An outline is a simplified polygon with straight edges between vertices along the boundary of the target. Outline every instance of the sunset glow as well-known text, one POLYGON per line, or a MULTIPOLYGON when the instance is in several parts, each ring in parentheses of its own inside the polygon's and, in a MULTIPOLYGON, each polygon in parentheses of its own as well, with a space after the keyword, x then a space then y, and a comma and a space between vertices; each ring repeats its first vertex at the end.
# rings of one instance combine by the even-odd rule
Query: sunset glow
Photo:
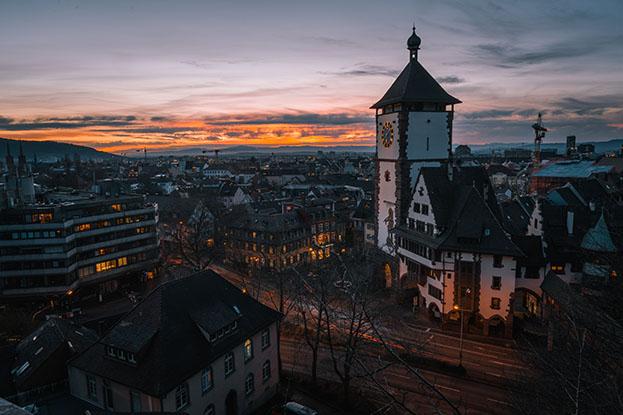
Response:
POLYGON ((538 2, 505 3, 476 1, 466 4, 427 0, 394 2, 390 4, 351 2, 247 2, 221 3, 185 1, 179 3, 142 1, 122 2, 86 2, 76 1, 52 2, 9 1, 0 3, 0 137, 28 140, 52 140, 92 146, 101 150, 120 153, 146 147, 154 149, 240 145, 267 146, 294 145, 373 145, 375 133, 371 106, 386 90, 407 62, 406 40, 414 20, 422 39, 421 61, 448 92, 465 102, 456 108, 454 143, 524 142, 531 137, 530 124, 541 111, 552 141, 564 141, 565 135, 576 135, 579 141, 615 139, 623 137, 623 89, 618 68, 623 67, 623 26, 617 23, 623 14, 620 1, 607 0, 598 8, 577 0, 543 9, 538 2), (169 18, 185 24, 171 27, 169 18))

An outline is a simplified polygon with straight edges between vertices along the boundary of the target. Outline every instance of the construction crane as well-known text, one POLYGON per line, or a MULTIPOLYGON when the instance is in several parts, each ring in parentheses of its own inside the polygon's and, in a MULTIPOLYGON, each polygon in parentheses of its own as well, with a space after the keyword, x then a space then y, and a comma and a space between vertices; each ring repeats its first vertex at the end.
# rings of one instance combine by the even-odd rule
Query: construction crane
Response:
POLYGON ((141 149, 137 149, 134 151, 139 152, 143 151, 144 153, 144 159, 146 162, 147 156, 147 150, 145 146, 141 151, 141 149))
POLYGON ((214 149, 210 150, 202 150, 202 152, 203 154, 211 152, 213 152, 215 156, 215 159, 218 160, 218 155, 221 150, 222 149, 214 149))
POLYGON ((534 154, 534 164, 538 166, 541 162, 541 144, 546 132, 549 130, 543 126, 542 119, 542 115, 540 112, 538 115, 537 122, 532 125, 532 127, 535 133, 535 137, 534 141, 535 145, 534 154))

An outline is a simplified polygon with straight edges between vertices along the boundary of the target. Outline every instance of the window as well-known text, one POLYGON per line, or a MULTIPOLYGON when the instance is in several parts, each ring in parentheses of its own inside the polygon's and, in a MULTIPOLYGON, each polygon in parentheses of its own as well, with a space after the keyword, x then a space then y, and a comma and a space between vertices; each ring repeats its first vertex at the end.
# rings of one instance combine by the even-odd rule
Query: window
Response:
POLYGON ((110 409, 110 410, 114 409, 113 393, 112 389, 110 385, 107 381, 104 381, 104 397, 105 409, 110 409))
POLYGON ((261 344, 262 350, 265 349, 270 346, 270 331, 267 327, 267 329, 263 330, 261 336, 261 344))
POLYGON ((246 362, 252 359, 253 357, 253 343, 251 339, 247 339, 244 343, 244 361, 246 362))
POLYGON ((424 215, 428 215, 429 211, 429 206, 424 204, 422 204, 421 207, 421 213, 424 215))
POLYGON ((491 288, 495 290, 500 290, 501 288, 501 277, 499 276, 493 276, 492 279, 492 284, 491 288))
POLYGON ((245 381, 245 393, 246 395, 250 395, 254 390, 254 376, 251 372, 246 376, 245 381))
POLYGON ((122 211, 122 207, 121 204, 114 204, 112 205, 111 206, 112 210, 118 212, 122 211))
POLYGON ((207 406, 203 413, 205 415, 215 415, 215 406, 212 404, 211 404, 207 406))
POLYGON ((201 387, 202 393, 205 393, 211 389, 212 389, 213 385, 213 375, 212 368, 210 367, 208 368, 203 369, 201 377, 201 387))
POLYGON ((433 297, 441 300, 442 296, 442 291, 438 288, 431 285, 428 285, 428 293, 433 297))
POLYGON ((115 260, 111 260, 102 262, 96 264, 96 272, 102 272, 107 271, 111 269, 113 269, 117 267, 117 261, 115 260))
POLYGON ((91 229, 91 225, 90 223, 86 223, 84 224, 80 224, 75 226, 74 229, 77 232, 87 231, 91 229))
POLYGON ((263 365, 262 368, 262 375, 263 381, 267 381, 271 376, 271 367, 270 360, 266 360, 263 365))
POLYGON ((496 268, 502 268, 503 266, 503 257, 500 255, 494 255, 493 260, 493 266, 496 268))
POLYGON ((224 362, 224 368, 225 374, 226 376, 232 374, 235 369, 235 364, 233 352, 229 352, 225 355, 224 362))
POLYGON ((414 206, 413 211, 417 213, 420 213, 421 211, 421 205, 418 203, 414 203, 414 206))
POLYGON ((492 297, 491 300, 491 309, 494 309, 499 310, 500 308, 501 301, 500 298, 492 297))
POLYGON ((131 391, 130 393, 131 407, 131 411, 134 413, 138 413, 142 411, 141 398, 140 392, 135 391, 131 391))
POLYGON ((117 259, 117 265, 120 267, 127 265, 128 262, 127 257, 122 257, 117 259))
POLYGON ((189 401, 188 390, 188 385, 185 383, 178 386, 175 391, 175 398, 176 410, 179 410, 183 408, 188 405, 189 401))
POLYGON ((564 274, 564 268, 565 268, 564 264, 551 264, 551 271, 552 271, 557 274, 564 274))
POLYGON ((96 379, 93 377, 89 375, 86 376, 88 398, 92 400, 97 401, 97 386, 96 379))
POLYGON ((113 347, 109 346, 107 346, 107 354, 112 357, 115 357, 116 353, 115 354, 115 349, 113 347))
POLYGON ((387 182, 391 181, 391 173, 389 171, 385 171, 385 181, 387 182))

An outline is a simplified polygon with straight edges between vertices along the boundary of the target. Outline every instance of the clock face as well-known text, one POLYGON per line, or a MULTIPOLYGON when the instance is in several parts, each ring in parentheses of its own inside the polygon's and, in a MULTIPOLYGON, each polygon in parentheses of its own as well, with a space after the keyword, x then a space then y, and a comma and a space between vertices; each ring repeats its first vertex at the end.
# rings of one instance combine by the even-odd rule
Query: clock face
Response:
POLYGON ((385 122, 383 125, 381 132, 381 138, 382 142, 385 147, 389 147, 392 145, 394 138, 394 132, 392 124, 389 122, 385 122))

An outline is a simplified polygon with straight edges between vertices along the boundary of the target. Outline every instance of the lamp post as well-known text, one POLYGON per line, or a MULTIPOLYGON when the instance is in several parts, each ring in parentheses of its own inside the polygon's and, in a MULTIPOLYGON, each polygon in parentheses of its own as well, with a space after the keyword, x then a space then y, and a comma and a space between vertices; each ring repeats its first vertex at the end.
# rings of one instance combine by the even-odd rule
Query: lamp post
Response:
MULTIPOLYGON (((459 300, 461 304, 455 304, 453 307, 454 310, 460 312, 460 333, 459 356, 459 364, 458 366, 462 368, 463 352, 463 344, 464 322, 464 309, 462 306, 462 295, 460 295, 459 300)), ((465 294, 468 295, 472 292, 468 287, 465 291, 465 294)))

